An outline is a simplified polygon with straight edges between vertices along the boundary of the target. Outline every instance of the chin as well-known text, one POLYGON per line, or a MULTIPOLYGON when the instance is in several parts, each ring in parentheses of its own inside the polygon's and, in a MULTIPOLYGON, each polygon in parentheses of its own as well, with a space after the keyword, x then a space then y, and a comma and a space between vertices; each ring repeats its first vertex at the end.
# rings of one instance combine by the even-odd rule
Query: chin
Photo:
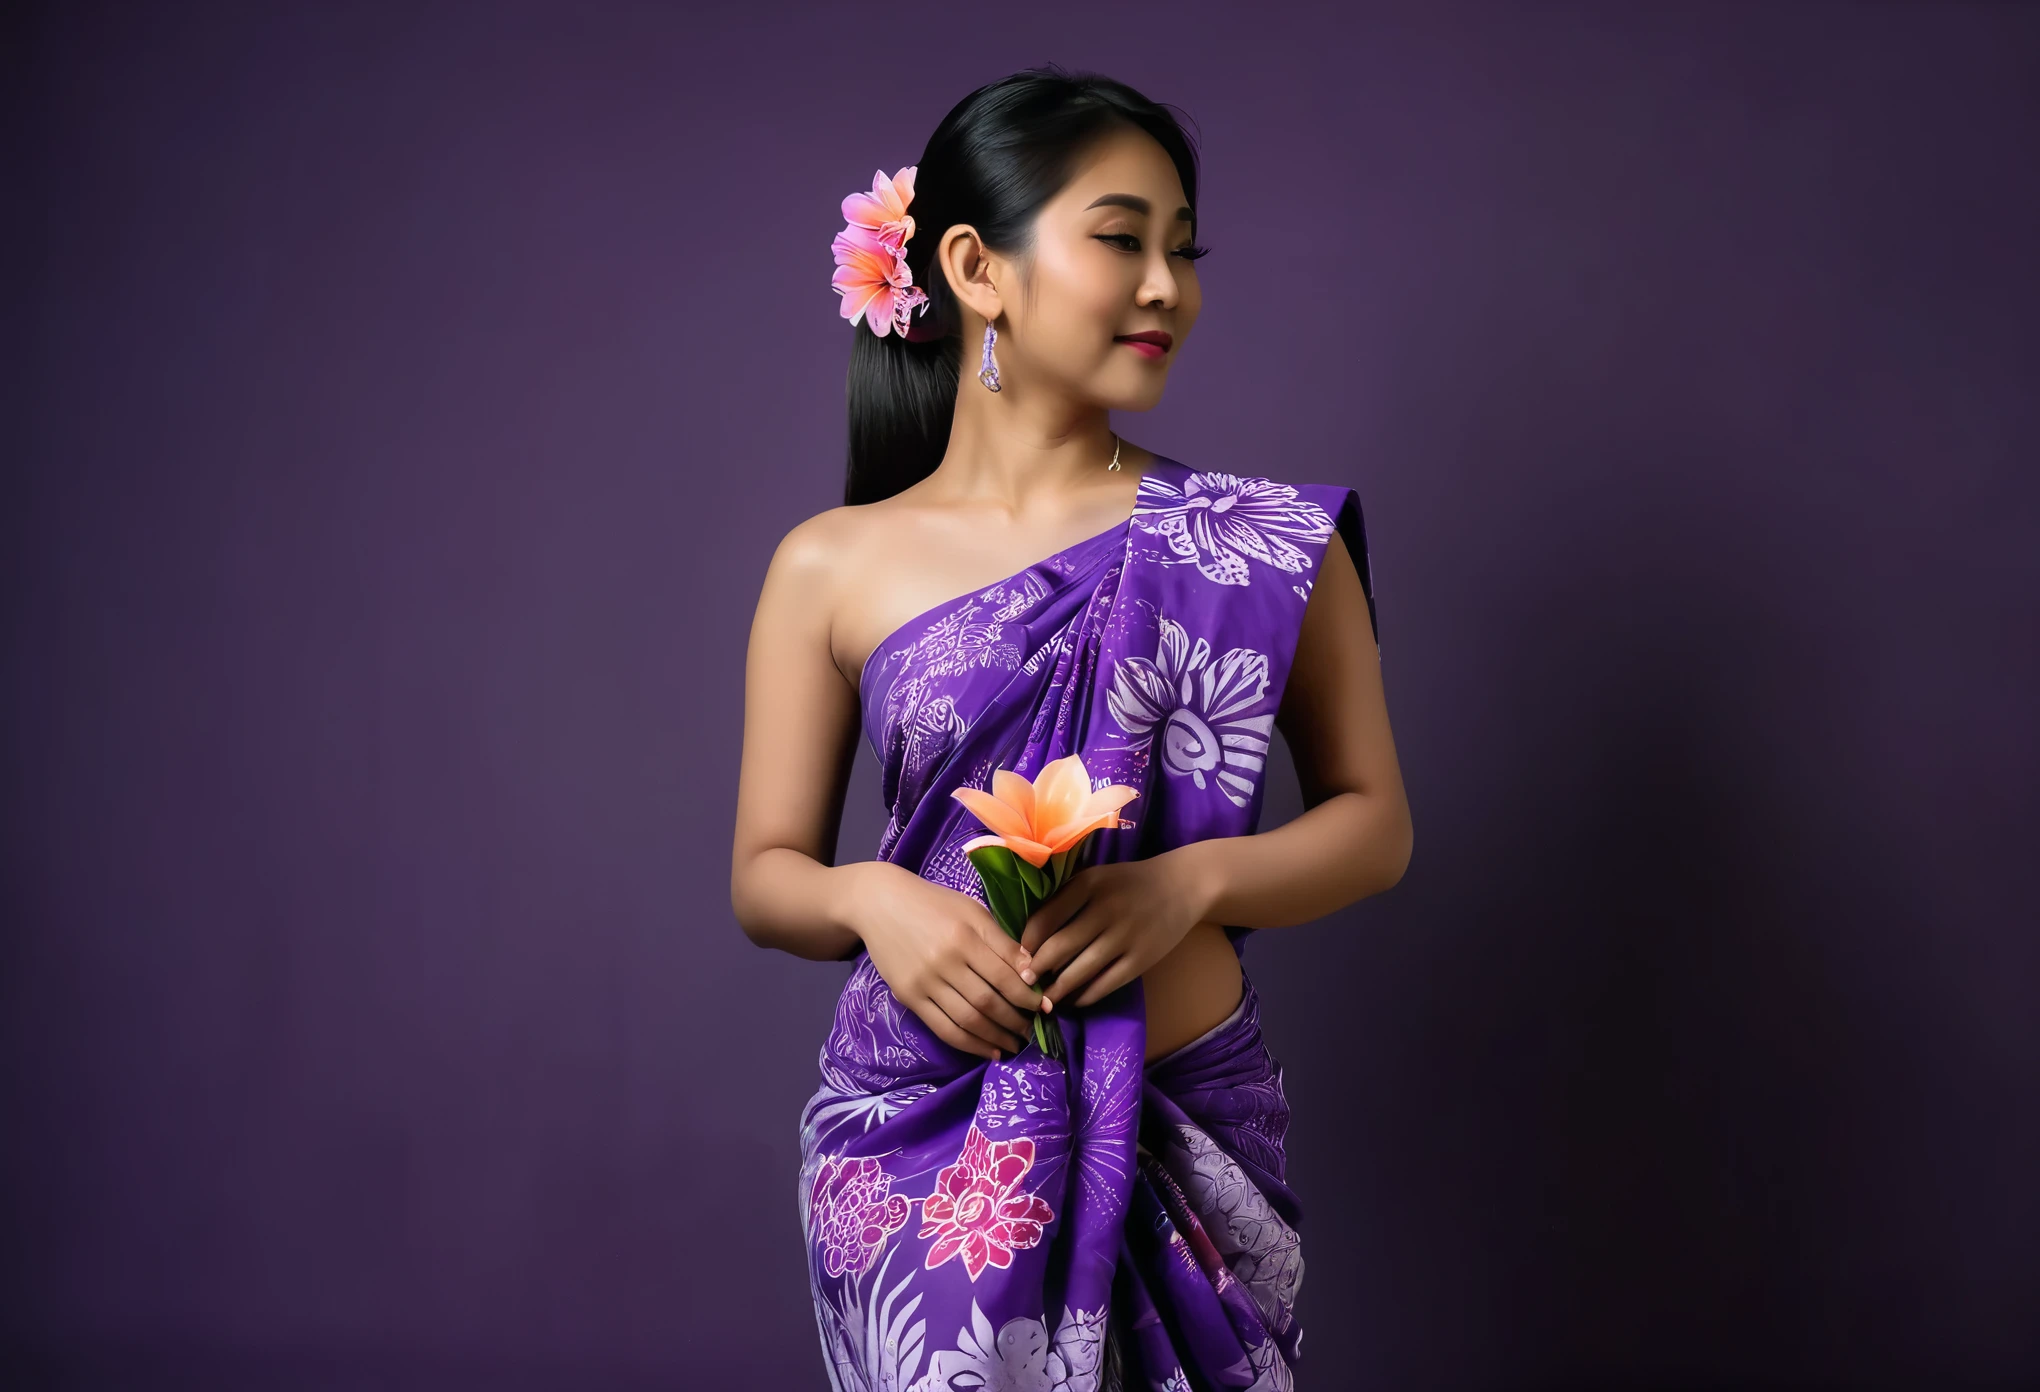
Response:
POLYGON ((1161 402, 1166 386, 1166 376, 1155 374, 1137 382, 1113 382, 1097 393, 1097 399, 1108 409, 1118 411, 1143 412, 1154 409, 1161 402))

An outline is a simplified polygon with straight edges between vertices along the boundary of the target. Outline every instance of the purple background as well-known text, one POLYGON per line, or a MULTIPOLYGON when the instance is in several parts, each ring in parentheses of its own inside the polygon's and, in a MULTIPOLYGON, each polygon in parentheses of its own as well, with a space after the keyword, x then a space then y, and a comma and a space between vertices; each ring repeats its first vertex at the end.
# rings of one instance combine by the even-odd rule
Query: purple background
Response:
MULTIPOLYGON (((1354 7, 1018 6, 61 6, 10 21, 7 322, 27 328, 0 519, 6 658, 0 1010, 7 1358, 16 1386, 823 1387, 793 1202, 797 1119, 843 969, 752 948, 726 898, 745 642, 759 580, 779 536, 840 497, 846 335, 827 281, 841 195, 915 158, 937 118, 972 86, 1044 59, 1104 69, 1192 112, 1203 132, 1206 309, 1161 410, 1119 425, 1190 465, 1356 485, 1367 507, 1392 713, 1418 830, 1410 875, 1387 896, 1248 945, 1295 1109, 1292 1176, 1306 1199, 1306 1388, 1953 1384, 2040 1374, 2040 1032, 2035 787, 2040 10, 2014 5, 1354 7)), ((881 825, 867 750, 851 789, 842 856, 868 857, 881 825)), ((1300 806, 1283 759, 1266 826, 1300 806)))

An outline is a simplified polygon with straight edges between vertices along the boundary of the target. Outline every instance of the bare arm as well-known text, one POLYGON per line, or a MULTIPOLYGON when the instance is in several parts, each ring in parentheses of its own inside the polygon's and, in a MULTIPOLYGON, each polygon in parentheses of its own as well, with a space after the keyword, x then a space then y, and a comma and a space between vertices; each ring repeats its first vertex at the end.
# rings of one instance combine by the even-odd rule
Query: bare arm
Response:
POLYGON ((1288 824, 1264 834, 1198 840, 1142 860, 1088 866, 1031 917, 1021 940, 1041 980, 1058 972, 1045 994, 1044 1010, 1067 1001, 1087 1007, 1161 961, 1200 921, 1264 929, 1307 922, 1396 884, 1411 857, 1410 815, 1389 728, 1378 658, 1360 578, 1341 538, 1334 532, 1309 600, 1277 723, 1295 755, 1308 811, 1288 824))
POLYGON ((752 942, 812 960, 848 960, 864 950, 894 996, 944 1042, 965 1053, 994 1059, 1019 1050, 1040 993, 1021 976, 1029 959, 975 898, 924 879, 906 867, 876 860, 831 863, 859 730, 858 696, 835 663, 832 644, 833 576, 841 571, 838 528, 829 513, 793 529, 773 555, 754 617, 746 664, 745 717, 731 876, 732 911, 752 942))
POLYGON ((812 960, 845 960, 855 956, 862 942, 850 923, 845 894, 860 865, 834 866, 834 851, 858 730, 858 701, 831 657, 830 624, 834 541, 822 519, 813 519, 789 532, 772 557, 754 616, 747 653, 744 722, 730 892, 734 914, 752 942, 812 960))
POLYGON ((1201 882, 1206 919, 1229 925, 1266 929, 1311 921, 1357 900, 1382 892, 1400 881, 1413 852, 1412 821, 1389 723, 1378 652, 1359 575, 1342 538, 1334 531, 1309 600, 1277 723, 1294 755, 1307 811, 1289 823, 1262 834, 1199 841, 1165 853, 1201 882))

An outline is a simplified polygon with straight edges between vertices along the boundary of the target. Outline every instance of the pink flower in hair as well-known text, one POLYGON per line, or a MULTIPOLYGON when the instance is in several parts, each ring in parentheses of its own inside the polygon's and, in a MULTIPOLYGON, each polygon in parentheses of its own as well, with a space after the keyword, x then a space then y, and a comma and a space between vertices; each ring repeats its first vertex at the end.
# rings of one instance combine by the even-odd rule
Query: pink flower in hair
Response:
POLYGON ((872 192, 850 194, 841 204, 847 227, 835 237, 832 248, 837 267, 831 283, 841 298, 841 316, 854 324, 860 317, 879 338, 895 331, 905 337, 913 313, 929 303, 925 292, 914 286, 905 258, 905 245, 914 233, 914 219, 905 211, 912 197, 916 167, 908 166, 889 179, 881 171, 875 173, 872 192))
POLYGON ((904 244, 914 233, 914 220, 906 211, 913 197, 917 165, 900 169, 890 180, 880 171, 875 171, 872 191, 868 194, 859 192, 846 196, 840 209, 846 222, 854 227, 874 229, 896 254, 904 255, 904 244))

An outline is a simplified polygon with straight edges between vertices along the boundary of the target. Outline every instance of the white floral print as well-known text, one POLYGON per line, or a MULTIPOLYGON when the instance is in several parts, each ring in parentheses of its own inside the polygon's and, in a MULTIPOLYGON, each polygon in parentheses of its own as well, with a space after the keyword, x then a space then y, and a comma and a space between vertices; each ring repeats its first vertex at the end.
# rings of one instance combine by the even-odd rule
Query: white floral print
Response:
POLYGON ((1249 558, 1286 573, 1300 574, 1310 569, 1310 555, 1295 542, 1321 543, 1329 537, 1335 522, 1323 508, 1300 497, 1294 486, 1264 478, 1239 476, 1222 472, 1193 472, 1179 487, 1153 474, 1143 479, 1142 502, 1135 510, 1134 521, 1167 541, 1177 563, 1194 562, 1205 576, 1216 583, 1245 586, 1250 583, 1249 558))
POLYGON ((948 1392, 956 1388, 982 1389, 986 1392, 1095 1392, 1099 1386, 1107 1311, 1075 1312, 1066 1307, 1052 1339, 1043 1320, 1021 1316, 1007 1321, 995 1333, 990 1322, 973 1299, 970 1328, 959 1329, 956 1348, 933 1354, 927 1375, 914 1385, 910 1392, 948 1392))
POLYGON ((801 1122, 801 1133, 805 1144, 810 1150, 823 1128, 842 1126, 853 1120, 861 1122, 860 1130, 867 1131, 885 1122, 937 1088, 933 1083, 910 1084, 882 1092, 869 1092, 830 1060, 825 1049, 820 1061, 821 1085, 804 1107, 801 1122))
MULTIPOLYGON (((984 1066, 959 1058, 891 994, 866 955, 847 982, 801 1126, 800 1219, 821 1346, 835 1392, 1103 1392, 1138 1355, 1119 1347, 1105 1310, 1118 1227, 1135 1183, 1156 1183, 1183 1228, 1159 1259, 1161 1276, 1189 1278, 1188 1290, 1154 1288, 1164 1317, 1184 1294, 1185 1332, 1139 1383, 1166 1392, 1212 1385, 1284 1392, 1297 1331, 1291 1303, 1302 1271, 1282 1189, 1259 1190, 1250 1175, 1281 1175, 1287 1110, 1277 1073, 1228 1076, 1210 1135, 1179 1137, 1164 1123, 1153 1158, 1137 1143, 1145 1070, 1137 1038, 1087 1037, 1079 1072, 1025 1058, 984 1066), (1202 1276, 1241 1340, 1233 1349, 1200 1289, 1202 1276), (1249 1341, 1257 1308, 1269 1333, 1249 1341)), ((1259 796, 1289 638, 1312 593, 1312 573, 1339 507, 1337 490, 1189 470, 1166 459, 1144 477, 1132 523, 903 623, 879 644, 858 687, 889 818, 879 852, 932 882, 971 895, 977 878, 935 800, 955 784, 979 785, 1024 746, 1081 745, 1153 795, 1161 843, 1242 829, 1259 796)), ((1229 1035, 1210 1052, 1242 1060, 1229 1035)))
POLYGON ((900 1304, 912 1279, 911 1271, 888 1289, 886 1275, 899 1246, 889 1248, 873 1277, 873 1291, 866 1292, 861 1275, 842 1284, 840 1300, 822 1296, 819 1285, 813 1285, 818 1328, 833 1392, 906 1392, 919 1368, 924 1351, 925 1319, 911 1319, 924 1297, 919 1291, 900 1304), (866 1305, 868 1297, 885 1292, 875 1304, 866 1305))
POLYGON ((1183 1189, 1227 1266, 1249 1292, 1272 1329, 1288 1324, 1302 1280, 1304 1263, 1298 1234, 1274 1209, 1236 1161, 1208 1135, 1194 1127, 1176 1127, 1176 1142, 1161 1159, 1183 1189))
MULTIPOLYGON (((820 1055, 825 1065, 832 1055, 847 1068, 870 1072, 874 1077, 913 1074, 929 1059, 919 1040, 933 1035, 918 1018, 909 1015, 867 955, 852 972, 838 1001, 830 1040, 820 1055)), ((825 1070, 825 1089, 829 1081, 825 1070)))
POLYGON ((807 1236, 822 1256, 823 1269, 831 1279, 868 1270, 894 1234, 906 1223, 910 1213, 909 1199, 891 1191, 892 1177, 876 1158, 825 1155, 813 1175, 807 1236))
POLYGON ((1248 807, 1264 767, 1275 714, 1245 714, 1266 699, 1270 669, 1267 656, 1248 647, 1231 648, 1214 662, 1210 643, 1201 636, 1193 644, 1181 624, 1162 616, 1156 658, 1131 657, 1116 662, 1107 707, 1120 727, 1136 738, 1146 738, 1159 728, 1163 767, 1172 775, 1189 777, 1200 790, 1210 785, 1207 774, 1236 806, 1248 807))
POLYGON ((1140 1064, 1136 1051, 1125 1044, 1089 1046, 1089 1064, 1080 1078, 1073 1129, 1076 1192, 1101 1206, 1112 1202, 1112 1196, 1125 1192, 1128 1170, 1121 1160, 1125 1138, 1134 1135, 1138 1128, 1140 1064))

